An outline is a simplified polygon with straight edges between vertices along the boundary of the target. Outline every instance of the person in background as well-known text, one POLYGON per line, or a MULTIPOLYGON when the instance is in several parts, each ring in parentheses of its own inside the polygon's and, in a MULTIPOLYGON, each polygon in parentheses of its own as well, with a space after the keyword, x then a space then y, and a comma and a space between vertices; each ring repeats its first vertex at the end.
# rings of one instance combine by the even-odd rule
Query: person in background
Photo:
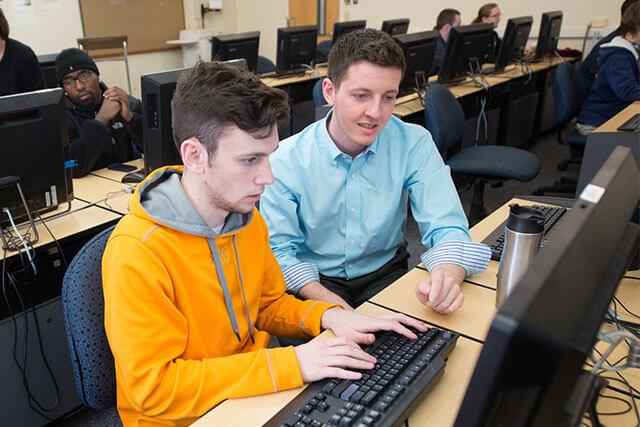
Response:
POLYGON ((105 329, 115 362, 118 411, 125 426, 187 426, 223 400, 257 395, 295 388, 327 377, 357 380, 363 377, 359 370, 371 369, 377 361, 358 346, 375 342, 374 331, 391 330, 411 338, 417 337, 407 326, 424 332, 427 326, 402 314, 372 315, 345 310, 332 303, 300 300, 285 293, 285 282, 270 247, 267 226, 255 206, 264 188, 274 181, 268 157, 279 145, 277 125, 289 120, 288 95, 280 89, 267 87, 255 74, 220 63, 200 63, 180 76, 171 104, 173 136, 184 166, 169 166, 155 170, 138 186, 132 198, 130 212, 122 218, 110 236, 103 257, 103 276, 105 329), (316 340, 294 347, 267 348, 272 333, 291 338, 315 336, 329 328, 337 337, 316 340))
POLYGON ((640 2, 636 2, 628 7, 623 15, 618 35, 614 37, 611 41, 600 46, 598 60, 600 65, 594 82, 591 87, 577 119, 577 129, 581 134, 586 135, 621 111, 632 102, 640 100, 640 80, 639 55, 636 47, 640 42, 640 2))
POLYGON ((461 25, 461 16, 459 11, 455 9, 443 9, 438 15, 435 29, 439 31, 439 36, 437 40, 436 49, 434 54, 432 66, 430 74, 437 74, 442 66, 446 52, 448 39, 451 29, 461 25))
POLYGON ((289 292, 307 299, 317 299, 351 307, 360 305, 407 272, 409 256, 404 236, 409 205, 422 235, 422 242, 427 249, 421 258, 431 274, 427 280, 416 284, 415 292, 419 302, 440 313, 451 313, 461 307, 464 299, 461 288, 464 276, 483 271, 489 260, 491 250, 485 245, 471 241, 466 218, 448 167, 444 163, 429 132, 422 126, 406 123, 392 115, 405 65, 403 52, 389 35, 378 30, 366 29, 348 33, 337 41, 329 54, 328 77, 323 82, 323 95, 333 108, 326 117, 285 140, 271 157, 275 180, 266 189, 259 208, 269 228, 271 246, 283 272, 289 292))
POLYGON ((86 176, 90 171, 106 167, 111 164, 124 162, 139 158, 142 151, 142 127, 141 104, 139 100, 127 94, 124 90, 114 86, 108 88, 99 78, 100 73, 95 63, 86 52, 76 48, 70 48, 60 51, 55 60, 56 78, 66 94, 66 107, 70 144, 70 157, 78 162, 73 171, 74 177, 86 176))
POLYGON ((16 40, 9 38, 10 30, 9 24, 2 9, 0 9, 0 96, 4 96, 37 90, 44 88, 44 81, 41 68, 34 52, 30 47, 16 40))
MULTIPOLYGON (((607 35, 596 43, 591 50, 588 56, 582 62, 579 69, 583 79, 586 91, 590 90, 599 68, 598 61, 599 50, 602 45, 610 42, 615 37, 620 34, 620 26, 617 29, 607 35)), ((640 0, 625 0, 621 7, 621 17, 623 16, 628 7, 635 3, 639 2, 640 0)))
POLYGON ((499 5, 496 3, 488 3, 481 6, 476 17, 472 22, 472 24, 492 24, 494 28, 493 35, 493 50, 494 60, 497 56, 501 46, 501 39, 495 30, 498 26, 501 18, 501 13, 499 5))

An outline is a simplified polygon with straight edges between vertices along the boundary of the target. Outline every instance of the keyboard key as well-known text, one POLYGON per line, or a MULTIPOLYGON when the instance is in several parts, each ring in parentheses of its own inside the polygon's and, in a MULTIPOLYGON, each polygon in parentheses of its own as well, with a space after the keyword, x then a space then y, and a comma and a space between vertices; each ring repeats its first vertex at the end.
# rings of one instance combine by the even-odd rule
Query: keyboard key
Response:
POLYGON ((363 405, 368 406, 370 406, 371 402, 377 397, 378 393, 378 392, 372 390, 366 394, 365 395, 360 401, 363 405))
POLYGON ((353 424, 354 420, 352 418, 348 417, 343 417, 340 421, 338 425, 341 427, 349 427, 353 424))
POLYGON ((327 402, 323 400, 324 401, 320 401, 316 407, 316 409, 322 412, 326 412, 330 407, 327 403, 327 402))
POLYGON ((338 414, 335 414, 331 416, 328 422, 332 425, 339 425, 340 422, 342 418, 342 416, 338 414))
POLYGON ((347 417, 354 418, 358 417, 358 412, 354 410, 350 410, 346 415, 347 417))
POLYGON ((364 397, 365 393, 364 391, 360 390, 354 393, 353 394, 349 400, 352 402, 356 403, 358 402, 364 397))
POLYGON ((389 406, 387 402, 382 401, 378 401, 374 407, 375 410, 381 412, 385 412, 388 407, 389 406))
POLYGON ((324 386, 322 390, 323 393, 329 393, 337 386, 337 382, 335 381, 331 381, 324 385, 324 386))
POLYGON ((339 398, 342 400, 349 401, 352 395, 359 389, 359 385, 355 384, 351 384, 340 394, 339 398))

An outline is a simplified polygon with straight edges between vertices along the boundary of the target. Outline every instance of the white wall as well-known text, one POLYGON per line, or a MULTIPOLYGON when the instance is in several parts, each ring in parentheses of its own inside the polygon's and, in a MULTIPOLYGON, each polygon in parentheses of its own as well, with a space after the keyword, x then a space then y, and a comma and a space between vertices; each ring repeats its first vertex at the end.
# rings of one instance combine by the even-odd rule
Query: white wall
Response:
MULTIPOLYGON (((61 0, 61 8, 56 10, 44 10, 41 0, 33 0, 32 10, 16 11, 16 0, 0 0, 11 27, 11 36, 31 46, 37 54, 54 53, 64 48, 76 45, 76 38, 83 36, 78 0, 61 0)), ((607 28, 595 30, 594 35, 603 35, 614 29, 619 23, 619 10, 622 0, 565 0, 560 3, 554 0, 537 0, 532 3, 519 0, 500 1, 503 18, 501 32, 509 16, 533 15, 535 20, 532 34, 536 34, 541 12, 562 9, 564 13, 561 47, 581 48, 583 36, 588 22, 595 19, 603 18, 607 20, 607 28)), ((260 54, 275 60, 276 44, 276 28, 286 25, 288 10, 288 0, 222 0, 223 11, 207 13, 204 26, 214 34, 250 31, 261 31, 260 54)), ((410 17, 411 21, 409 30, 413 32, 433 28, 438 11, 445 7, 453 7, 461 10, 463 22, 468 23, 474 18, 478 8, 485 0, 444 1, 430 2, 423 0, 359 0, 356 5, 350 0, 348 5, 340 0, 340 20, 366 19, 369 26, 379 28, 383 19, 410 17)), ((142 74, 182 67, 181 50, 164 52, 130 55, 130 69, 134 96, 140 96, 139 81, 142 74)), ((100 62, 99 67, 104 81, 110 85, 116 85, 126 88, 126 79, 123 64, 118 62, 100 62)), ((185 16, 185 29, 201 28, 200 5, 206 0, 183 0, 185 16)), ((308 0, 311 7, 315 7, 315 0, 308 0)), ((587 44, 587 51, 593 43, 587 44)))

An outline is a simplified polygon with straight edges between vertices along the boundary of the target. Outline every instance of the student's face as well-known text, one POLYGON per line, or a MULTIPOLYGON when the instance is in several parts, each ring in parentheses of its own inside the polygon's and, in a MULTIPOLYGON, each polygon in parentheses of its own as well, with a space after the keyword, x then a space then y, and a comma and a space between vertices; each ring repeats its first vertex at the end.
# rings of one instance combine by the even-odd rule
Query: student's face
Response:
POLYGON ((498 27, 500 20, 501 16, 501 12, 499 7, 495 6, 491 11, 491 14, 487 17, 483 17, 483 23, 488 23, 493 24, 494 28, 498 27))
POLYGON ((402 73, 400 69, 375 65, 364 60, 350 65, 338 88, 329 79, 325 79, 323 83, 324 96, 333 107, 333 112, 328 128, 330 136, 339 149, 345 153, 354 156, 361 152, 374 143, 378 135, 389 119, 393 111, 402 73))
POLYGON ((277 149, 279 143, 277 127, 273 126, 268 138, 258 139, 235 126, 229 126, 219 138, 217 148, 213 158, 205 157, 203 177, 207 194, 208 201, 212 206, 225 212, 248 213, 254 208, 266 186, 274 182, 268 156, 277 149))
POLYGON ((453 23, 450 25, 445 25, 442 27, 441 34, 444 41, 447 42, 448 40, 451 29, 454 28, 459 27, 461 24, 461 16, 459 15, 455 15, 453 23))
POLYGON ((66 94, 74 104, 87 107, 100 105, 102 98, 102 94, 99 85, 99 76, 94 72, 90 70, 76 70, 66 75, 62 80, 62 86, 66 94))

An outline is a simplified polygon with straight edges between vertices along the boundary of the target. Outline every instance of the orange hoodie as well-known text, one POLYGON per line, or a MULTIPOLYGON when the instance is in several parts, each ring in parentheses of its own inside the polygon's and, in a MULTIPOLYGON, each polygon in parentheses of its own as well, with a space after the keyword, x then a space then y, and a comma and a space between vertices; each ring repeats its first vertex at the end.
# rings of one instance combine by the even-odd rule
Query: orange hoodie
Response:
POLYGON ((282 274, 269 246, 267 227, 257 210, 245 215, 231 213, 219 235, 209 227, 189 202, 180 184, 181 167, 171 167, 157 170, 138 186, 131 203, 130 212, 120 221, 109 239, 103 258, 103 276, 106 333, 115 359, 118 409, 125 426, 188 424, 225 399, 268 393, 297 387, 303 384, 299 366, 293 347, 266 349, 270 333, 288 337, 314 336, 320 333, 321 316, 332 304, 314 301, 301 301, 286 293, 282 274))

